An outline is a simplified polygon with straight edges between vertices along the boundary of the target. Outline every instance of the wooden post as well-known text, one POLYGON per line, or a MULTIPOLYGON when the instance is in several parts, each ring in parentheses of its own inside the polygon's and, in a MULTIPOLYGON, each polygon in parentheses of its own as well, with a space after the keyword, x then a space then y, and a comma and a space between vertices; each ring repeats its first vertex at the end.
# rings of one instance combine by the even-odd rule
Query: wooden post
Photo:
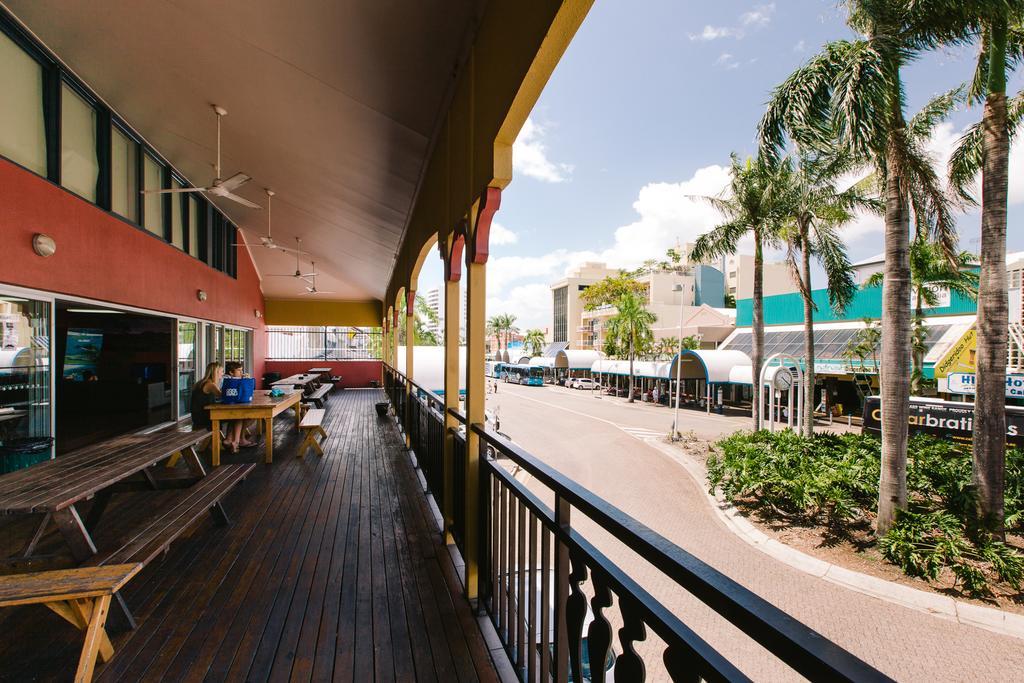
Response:
POLYGON ((467 435, 465 479, 465 582, 467 598, 474 602, 478 598, 479 580, 479 544, 480 532, 478 520, 479 497, 478 490, 480 477, 479 470, 480 437, 471 429, 471 425, 483 425, 485 421, 485 375, 486 313, 485 309, 486 291, 486 263, 468 263, 466 270, 467 275, 466 370, 466 401, 467 435))
POLYGON ((458 410, 459 404, 460 306, 460 285, 458 280, 445 279, 444 288, 444 308, 445 312, 444 331, 444 423, 445 427, 443 465, 445 495, 443 502, 444 535, 446 544, 455 544, 452 532, 454 520, 454 431, 458 429, 458 421, 449 413, 449 409, 458 410))
MULTIPOLYGON (((406 416, 405 435, 406 447, 411 448, 412 444, 410 435, 411 431, 410 425, 412 390, 412 383, 414 379, 415 316, 415 294, 414 283, 411 283, 406 292, 406 345, 405 374, 407 378, 406 387, 406 410, 404 411, 406 416)), ((423 454, 418 454, 418 457, 423 457, 423 454)))

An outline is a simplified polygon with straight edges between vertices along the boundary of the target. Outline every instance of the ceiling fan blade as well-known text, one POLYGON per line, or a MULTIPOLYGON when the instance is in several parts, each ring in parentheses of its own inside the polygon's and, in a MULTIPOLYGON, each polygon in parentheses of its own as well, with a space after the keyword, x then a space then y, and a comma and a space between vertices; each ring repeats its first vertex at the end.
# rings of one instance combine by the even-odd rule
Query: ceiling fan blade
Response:
POLYGON ((171 189, 149 190, 141 190, 140 194, 157 194, 180 193, 205 192, 208 188, 193 188, 177 188, 171 189))
POLYGON ((230 191, 238 188, 251 180, 251 177, 244 173, 240 172, 219 183, 218 186, 225 190, 230 191))
POLYGON ((261 209, 261 206, 244 198, 229 192, 224 192, 218 195, 248 207, 256 209, 261 209))
POLYGON ((335 294, 338 292, 331 291, 317 290, 314 292, 310 292, 310 294, 335 294))

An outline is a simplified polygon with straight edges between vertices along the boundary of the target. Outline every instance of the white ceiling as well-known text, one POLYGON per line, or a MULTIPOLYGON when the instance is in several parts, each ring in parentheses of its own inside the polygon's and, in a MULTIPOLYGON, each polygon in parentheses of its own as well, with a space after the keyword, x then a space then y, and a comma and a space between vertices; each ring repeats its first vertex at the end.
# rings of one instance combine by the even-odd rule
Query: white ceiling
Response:
MULTIPOLYGON (((453 75, 485 0, 101 0, 3 0, 13 13, 195 185, 212 181, 216 142, 215 118, 209 105, 217 103, 230 112, 223 122, 223 177, 241 170, 255 178, 238 193, 265 206, 264 186, 274 189, 272 218, 275 242, 291 245, 297 235, 318 265, 318 289, 334 291, 330 299, 382 298, 453 75)), ((244 231, 250 245, 266 232, 266 213, 220 199, 217 203, 244 231)), ((260 273, 294 272, 294 256, 253 247, 252 253, 260 273)), ((263 287, 267 297, 292 297, 304 292, 305 282, 284 278, 264 278, 263 287)))

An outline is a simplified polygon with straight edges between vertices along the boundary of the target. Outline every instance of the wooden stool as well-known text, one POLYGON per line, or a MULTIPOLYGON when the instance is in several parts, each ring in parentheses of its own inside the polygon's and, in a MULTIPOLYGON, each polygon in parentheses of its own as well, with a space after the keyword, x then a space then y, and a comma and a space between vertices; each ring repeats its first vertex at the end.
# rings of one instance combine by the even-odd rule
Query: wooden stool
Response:
POLYGON ((298 458, 303 458, 307 449, 312 447, 320 456, 324 456, 324 452, 321 446, 322 441, 327 437, 327 432, 323 429, 322 424, 326 411, 323 409, 310 409, 305 412, 299 426, 305 437, 299 447, 297 455, 298 458), (320 441, 316 437, 321 437, 320 441))

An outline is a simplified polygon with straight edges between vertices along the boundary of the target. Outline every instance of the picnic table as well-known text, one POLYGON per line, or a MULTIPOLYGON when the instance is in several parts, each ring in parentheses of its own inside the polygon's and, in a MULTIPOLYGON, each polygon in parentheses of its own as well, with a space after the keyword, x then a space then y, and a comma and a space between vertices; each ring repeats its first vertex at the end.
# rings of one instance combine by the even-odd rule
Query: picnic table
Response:
POLYGON ((315 368, 311 368, 308 370, 308 374, 321 375, 332 373, 332 369, 329 367, 317 367, 315 368))
POLYGON ((296 374, 274 382, 271 386, 284 389, 289 388, 300 388, 304 390, 310 385, 319 381, 321 375, 315 374, 296 374))
POLYGON ((290 391, 281 397, 275 398, 270 396, 270 390, 256 390, 251 402, 235 404, 216 403, 208 405, 212 426, 212 443, 211 464, 215 467, 220 466, 220 433, 219 422, 226 420, 259 420, 264 424, 265 447, 265 463, 269 464, 273 463, 273 419, 290 408, 295 410, 295 422, 297 431, 302 419, 301 391, 290 391))

